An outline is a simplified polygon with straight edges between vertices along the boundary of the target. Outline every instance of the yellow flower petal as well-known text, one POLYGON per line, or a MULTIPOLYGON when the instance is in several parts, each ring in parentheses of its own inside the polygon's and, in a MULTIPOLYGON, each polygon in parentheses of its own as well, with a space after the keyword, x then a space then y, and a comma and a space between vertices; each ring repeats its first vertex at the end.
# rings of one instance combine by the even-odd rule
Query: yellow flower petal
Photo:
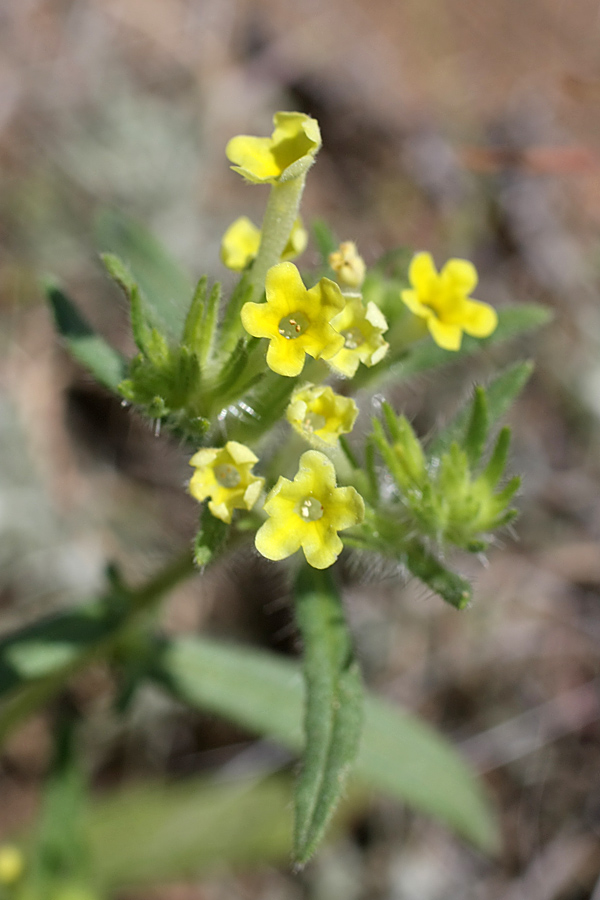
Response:
POLYGON ((270 519, 265 522, 256 533, 255 544, 257 551, 266 558, 274 561, 278 561, 288 557, 300 549, 302 537, 294 519, 291 516, 288 520, 270 519))
POLYGON ((420 296, 427 296, 439 277, 431 254, 427 252, 419 252, 413 258, 409 266, 408 274, 410 283, 414 286, 420 296))
POLYGON ((461 328, 457 325, 444 323, 435 316, 431 316, 428 320, 427 324, 433 338, 440 348, 448 350, 455 351, 460 349, 462 338, 462 333, 461 328))
POLYGON ((498 316, 496 310, 489 305, 479 301, 473 300, 467 300, 463 327, 466 332, 474 337, 483 338, 488 336, 496 329, 498 322, 498 316))
POLYGON ((440 277, 445 284, 450 288, 465 296, 471 293, 475 288, 478 282, 478 275, 475 267, 470 261, 456 258, 446 262, 440 273, 440 277))
POLYGON ((317 569, 325 569, 333 564, 343 549, 343 544, 335 529, 327 523, 323 524, 321 520, 310 524, 306 529, 302 543, 302 547, 308 564, 317 569))
POLYGON ((267 364, 271 370, 281 375, 288 377, 294 377, 300 374, 304 366, 306 352, 303 346, 297 341, 289 341, 284 338, 275 335, 271 340, 267 350, 266 359, 267 364))

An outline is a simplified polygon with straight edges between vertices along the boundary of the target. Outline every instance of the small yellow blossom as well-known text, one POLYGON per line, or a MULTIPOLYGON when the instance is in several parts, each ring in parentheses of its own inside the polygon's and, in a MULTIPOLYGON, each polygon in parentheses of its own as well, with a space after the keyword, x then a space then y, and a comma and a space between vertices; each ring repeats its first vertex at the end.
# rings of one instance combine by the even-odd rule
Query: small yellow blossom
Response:
POLYGON ((336 274, 339 280, 343 285, 356 290, 360 288, 364 280, 366 272, 366 266, 364 260, 358 253, 355 243, 350 241, 340 243, 338 250, 331 253, 328 260, 330 266, 336 274))
POLYGON ((287 419, 295 430, 310 442, 318 445, 320 441, 331 446, 335 445, 340 435, 351 432, 358 414, 358 407, 353 399, 337 394, 328 386, 319 386, 307 385, 298 389, 293 393, 286 412, 287 419))
POLYGON ((251 509, 257 501, 264 483, 264 479, 253 475, 251 470, 258 459, 248 447, 235 441, 228 441, 224 448, 202 448, 190 459, 190 465, 197 467, 189 483, 189 491, 194 498, 201 502, 210 497, 208 507, 212 515, 227 523, 231 522, 233 509, 251 509))
POLYGON ((455 351, 460 349, 463 331, 475 337, 482 338, 489 336, 496 328, 498 320, 496 311, 490 305, 468 297, 477 284, 478 278, 476 270, 470 261, 459 259, 449 259, 438 275, 431 255, 425 251, 415 255, 409 267, 409 278, 412 288, 401 292, 402 300, 414 314, 425 319, 428 328, 435 342, 442 348, 455 351))
POLYGON ((242 307, 241 315, 243 326, 252 336, 271 339, 266 357, 267 365, 278 374, 291 377, 300 374, 303 368, 306 353, 314 358, 330 359, 342 348, 345 339, 331 326, 331 319, 344 308, 344 300, 338 284, 324 277, 310 291, 305 288, 297 268, 290 261, 274 265, 267 273, 265 286, 267 303, 248 302, 242 307))
POLYGON ((23 854, 16 846, 10 844, 0 845, 0 885, 11 885, 18 881, 23 873, 25 865, 23 854))
MULTIPOLYGON (((224 233, 221 244, 221 259, 225 266, 235 271, 242 271, 251 263, 258 253, 261 239, 261 230, 247 217, 243 216, 235 220, 224 233)), ((282 254, 282 260, 289 260, 295 258, 305 251, 308 241, 308 234, 299 217, 294 223, 290 236, 282 254)))
POLYGON ((307 561, 314 568, 323 569, 333 565, 344 545, 336 532, 359 524, 364 516, 364 501, 353 487, 337 487, 334 466, 324 453, 310 449, 301 456, 298 473, 292 482, 281 476, 267 497, 264 508, 270 518, 257 531, 255 542, 259 552, 268 559, 281 560, 289 556, 302 547, 307 561))
POLYGON ((360 295, 348 296, 345 308, 332 321, 333 327, 340 333, 344 340, 343 346, 337 354, 328 361, 332 368, 348 377, 352 377, 361 362, 370 367, 381 361, 386 354, 389 346, 382 336, 388 327, 387 321, 378 306, 372 301, 365 306, 360 295))
POLYGON ((275 127, 270 138, 239 135, 229 141, 226 148, 226 155, 233 164, 231 168, 252 183, 272 183, 289 180, 305 173, 312 164, 321 144, 321 137, 318 122, 307 115, 295 112, 277 112, 273 119, 275 127))

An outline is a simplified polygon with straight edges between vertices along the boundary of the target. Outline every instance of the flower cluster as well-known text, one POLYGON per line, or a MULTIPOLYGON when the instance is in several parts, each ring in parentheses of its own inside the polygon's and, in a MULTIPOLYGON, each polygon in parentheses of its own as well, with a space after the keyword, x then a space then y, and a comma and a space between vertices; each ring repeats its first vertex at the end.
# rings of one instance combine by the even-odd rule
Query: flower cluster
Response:
MULTIPOLYGON (((317 122, 305 114, 277 112, 271 137, 237 136, 228 143, 226 151, 233 169, 250 182, 271 184, 271 197, 261 230, 245 216, 238 219, 227 229, 221 244, 221 258, 228 268, 245 273, 250 285, 250 299, 240 303, 238 320, 248 336, 267 340, 266 363, 271 372, 288 379, 286 419, 294 431, 316 448, 303 453, 293 481, 273 471, 266 478, 252 474, 259 457, 246 445, 230 439, 222 446, 202 448, 190 460, 195 469, 188 490, 200 502, 206 501, 213 516, 230 525, 236 510, 256 515, 261 506, 264 519, 255 536, 257 551, 270 560, 282 560, 302 548, 308 564, 319 569, 332 565, 343 548, 338 532, 360 526, 365 514, 365 502, 353 484, 338 487, 335 464, 342 459, 341 447, 355 466, 348 446, 341 439, 353 429, 359 411, 355 401, 323 383, 294 383, 305 367, 306 357, 327 363, 310 369, 317 381, 330 371, 337 378, 353 379, 361 365, 370 368, 382 363, 390 351, 388 323, 370 283, 368 270, 353 241, 345 241, 323 258, 336 280, 324 276, 307 288, 297 267, 289 261, 305 250, 308 237, 297 212, 305 177, 322 143, 317 122), (369 299, 362 299, 363 282, 369 299)), ((459 350, 463 332, 476 337, 488 337, 496 327, 497 316, 493 308, 469 297, 478 280, 474 267, 466 260, 452 259, 437 273, 430 253, 417 253, 408 267, 409 288, 398 288, 397 297, 416 317, 424 320, 434 341, 443 349, 459 350)), ((387 445, 380 428, 373 437, 397 483, 411 502, 413 482, 429 496, 434 487, 425 484, 427 470, 421 448, 409 425, 400 419, 394 426, 395 443, 387 445)), ((483 527, 498 519, 502 504, 490 495, 476 524, 483 527)), ((462 461, 443 459, 444 492, 450 496, 447 473, 462 461)), ((453 501, 453 521, 465 519, 458 500, 453 501)), ((231 371, 241 364, 235 354, 230 365, 231 371)), ((396 320, 393 303, 385 307, 396 320)), ((271 382, 274 399, 280 389, 271 382)), ((477 498, 485 493, 478 482, 477 498)))

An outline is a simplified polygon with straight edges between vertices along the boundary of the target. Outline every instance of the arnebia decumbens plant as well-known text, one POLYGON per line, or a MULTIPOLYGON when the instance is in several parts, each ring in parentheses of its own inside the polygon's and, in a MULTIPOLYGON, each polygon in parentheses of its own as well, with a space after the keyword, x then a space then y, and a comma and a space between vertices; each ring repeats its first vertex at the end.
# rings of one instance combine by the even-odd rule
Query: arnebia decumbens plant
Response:
MULTIPOLYGON (((228 300, 203 277, 179 318, 166 316, 141 288, 134 266, 113 254, 103 254, 104 265, 128 297, 137 356, 126 361, 93 332, 59 288, 48 288, 58 328, 74 356, 139 413, 171 432, 190 453, 189 493, 200 503, 199 529, 192 547, 147 585, 130 590, 113 571, 110 588, 95 613, 105 631, 80 640, 65 677, 103 640, 101 652, 127 670, 130 655, 136 656, 136 679, 152 678, 188 701, 218 711, 301 751, 302 762, 295 788, 294 861, 306 863, 320 842, 354 765, 358 775, 393 790, 395 744, 385 730, 396 714, 386 713, 365 692, 336 583, 335 567, 342 551, 377 555, 394 561, 460 611, 470 604, 471 585, 448 565, 452 548, 480 554, 517 513, 511 506, 520 479, 505 477, 510 429, 494 428, 530 375, 529 362, 511 363, 484 387, 476 386, 468 403, 423 444, 406 417, 384 400, 377 403, 378 414, 355 434, 360 399, 389 384, 477 353, 544 323, 545 311, 527 304, 497 310, 472 296, 477 286, 477 271, 467 259, 449 259, 438 271, 429 252, 392 251, 368 267, 352 240, 338 244, 322 222, 313 228, 322 263, 317 271, 300 271, 293 262, 307 247, 308 236, 299 213, 303 189, 322 142, 317 121, 298 112, 278 112, 271 137, 236 136, 225 149, 234 171, 251 184, 268 186, 269 194, 261 228, 242 215, 225 231, 221 252, 223 264, 241 275, 228 300), (303 641, 302 682, 290 689, 281 662, 262 659, 260 674, 254 657, 242 650, 230 657, 233 686, 221 694, 210 683, 226 656, 208 644, 174 648, 154 633, 127 644, 135 615, 152 607, 176 581, 206 566, 244 541, 253 543, 259 555, 289 570, 297 623, 303 641), (286 715, 259 709, 267 669, 272 690, 301 717, 302 727, 283 723, 286 715), (203 654, 212 654, 201 679, 191 685, 191 671, 203 654)), ((404 786, 396 792, 444 819, 483 847, 491 841, 480 810, 441 808, 434 783, 418 796, 415 786, 428 771, 425 756, 413 774, 395 773, 404 786)))

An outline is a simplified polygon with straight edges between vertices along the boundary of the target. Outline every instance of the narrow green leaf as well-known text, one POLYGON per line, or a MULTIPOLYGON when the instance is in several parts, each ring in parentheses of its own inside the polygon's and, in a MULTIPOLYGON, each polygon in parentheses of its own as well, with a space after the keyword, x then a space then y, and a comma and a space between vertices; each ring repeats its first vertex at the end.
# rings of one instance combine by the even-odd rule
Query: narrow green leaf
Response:
POLYGON ((192 293, 192 287, 186 274, 155 237, 139 223, 121 213, 106 209, 99 214, 96 223, 96 238, 100 250, 117 254, 126 264, 140 288, 150 310, 152 322, 168 337, 179 341, 192 293))
POLYGON ((479 461, 483 452, 487 438, 489 426, 488 404, 485 390, 481 386, 476 386, 471 407, 471 413, 464 440, 464 449, 471 468, 475 467, 479 461))
POLYGON ((55 284, 48 284, 46 288, 47 296, 52 309, 57 330, 65 342, 72 356, 92 374, 98 382, 116 393, 118 386, 124 377, 126 368, 126 360, 94 331, 67 296, 55 284))
POLYGON ((352 641, 347 627, 340 597, 328 570, 320 571, 303 566, 295 584, 295 606, 297 620, 304 643, 303 667, 306 686, 305 739, 302 768, 297 784, 295 795, 294 857, 298 864, 306 863, 320 843, 330 819, 345 789, 346 781, 357 754, 363 719, 363 692, 360 671, 354 656, 352 641))
MULTIPOLYGON (((493 426, 508 410, 527 382, 531 375, 534 367, 532 361, 514 363, 485 386, 489 427, 493 426)), ((428 448, 428 456, 433 457, 440 456, 450 445, 454 441, 463 444, 471 407, 467 404, 461 408, 451 421, 440 431, 435 439, 428 448)))
MULTIPOLYGON (((498 833, 481 786, 449 743, 425 723, 397 707, 368 695, 366 700, 363 736, 354 772, 357 778, 435 817, 481 849, 489 851, 497 846, 498 833)), ((205 638, 190 638, 165 642, 161 653, 157 651, 155 678, 191 706, 217 713, 252 731, 277 741, 297 752, 304 746, 302 719, 304 688, 300 665, 274 654, 205 638)))

